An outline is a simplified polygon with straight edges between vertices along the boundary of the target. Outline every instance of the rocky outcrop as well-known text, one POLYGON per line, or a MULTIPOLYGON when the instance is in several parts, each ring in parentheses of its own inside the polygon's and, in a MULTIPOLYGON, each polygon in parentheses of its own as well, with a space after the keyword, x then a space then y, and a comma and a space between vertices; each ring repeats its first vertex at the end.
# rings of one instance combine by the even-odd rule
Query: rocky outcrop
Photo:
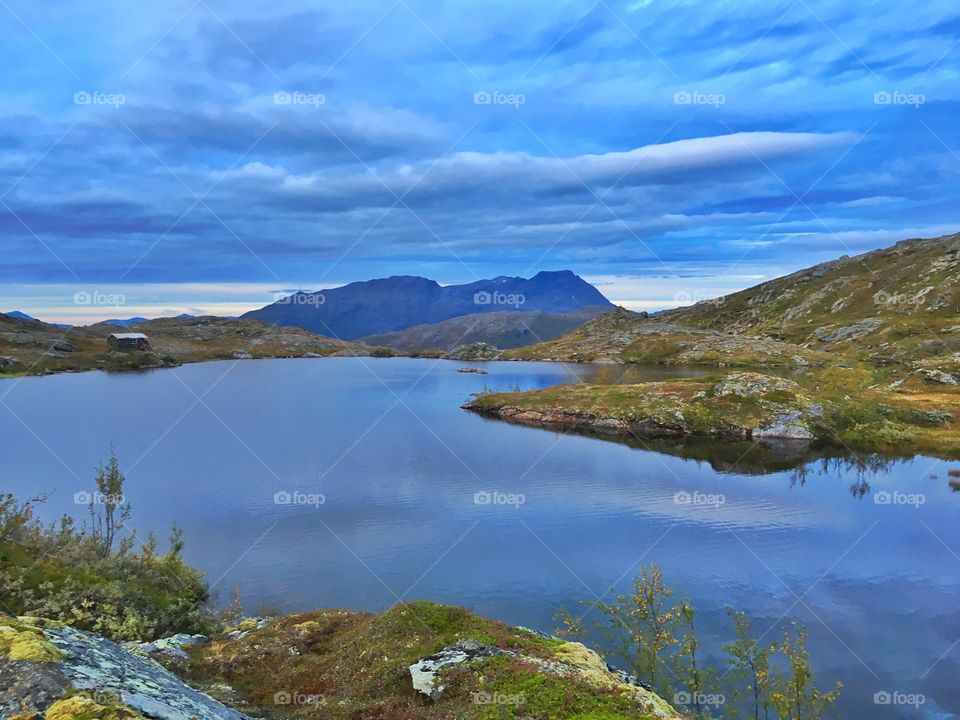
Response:
MULTIPOLYGON (((246 716, 193 689, 164 667, 148 657, 130 651, 105 638, 69 627, 30 618, 0 619, 0 675, 0 716, 32 718, 35 714, 46 713, 47 718, 81 717, 96 720, 107 716, 109 706, 120 704, 128 710, 126 717, 140 716, 162 720, 248 720, 246 716)), ((169 642, 165 650, 178 645, 174 642, 169 642)))
MULTIPOLYGON (((536 632, 540 636, 554 641, 553 657, 548 658, 505 650, 468 639, 462 640, 414 663, 409 667, 413 689, 435 701, 441 699, 444 688, 439 682, 439 676, 442 671, 459 666, 480 662, 488 658, 506 655, 514 658, 524 665, 546 675, 577 680, 601 692, 621 693, 631 698, 647 717, 662 720, 679 720, 677 713, 670 705, 632 676, 609 666, 598 653, 580 643, 563 641, 536 632)), ((484 672, 478 667, 477 672, 484 672)))
POLYGON ((433 700, 439 699, 444 689, 439 683, 438 675, 441 670, 480 659, 493 657, 507 652, 491 645, 484 645, 469 639, 461 639, 457 643, 442 650, 437 653, 427 656, 410 665, 410 672, 414 689, 433 700))
POLYGON ((442 355, 443 359, 464 360, 493 360, 500 359, 504 353, 499 349, 486 343, 480 342, 476 342, 457 346, 449 352, 442 355))

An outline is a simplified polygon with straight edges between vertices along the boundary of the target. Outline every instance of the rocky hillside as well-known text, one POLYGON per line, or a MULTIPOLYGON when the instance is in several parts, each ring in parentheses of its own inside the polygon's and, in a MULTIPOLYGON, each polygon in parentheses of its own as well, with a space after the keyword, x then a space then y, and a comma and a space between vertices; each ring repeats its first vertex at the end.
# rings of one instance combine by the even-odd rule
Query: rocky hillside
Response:
POLYGON ((371 348, 322 337, 298 328, 279 328, 258 321, 208 317, 168 318, 148 321, 123 328, 107 323, 75 328, 63 328, 35 320, 29 320, 0 314, 0 374, 41 374, 53 372, 99 369, 118 370, 157 367, 219 359, 240 359, 270 357, 317 357, 338 354, 368 354, 371 348), (120 353, 108 351, 107 336, 119 332, 140 332, 148 335, 154 353, 120 353))
POLYGON ((665 321, 741 335, 749 334, 787 341, 809 348, 852 353, 874 359, 918 360, 933 355, 956 353, 960 348, 960 233, 940 238, 904 240, 891 247, 818 265, 718 299, 662 314, 665 321))
POLYGON ((589 306, 613 306, 594 286, 569 271, 539 272, 532 278, 500 277, 459 285, 440 286, 436 281, 421 277, 401 276, 351 283, 342 287, 309 293, 298 292, 263 308, 246 313, 243 317, 262 320, 277 325, 301 327, 323 335, 349 340, 392 332, 478 313, 531 312, 567 313, 589 306))
POLYGON ((614 362, 655 363, 676 365, 691 364, 742 366, 799 367, 824 364, 833 361, 829 354, 762 337, 730 334, 711 329, 694 328, 619 308, 588 322, 573 332, 554 340, 508 351, 504 355, 505 359, 571 361, 578 362, 614 362))
POLYGON ((519 347, 556 338, 573 330, 599 315, 609 311, 609 306, 591 306, 568 313, 555 313, 539 311, 527 312, 498 312, 470 314, 436 323, 420 325, 397 332, 365 337, 361 341, 369 345, 389 347, 404 352, 447 352, 458 346, 476 343, 483 343, 502 349, 519 347))
POLYGON ((624 720, 681 720, 676 710, 628 675, 610 669, 597 654, 585 646, 487 620, 462 609, 425 602, 409 602, 378 615, 334 610, 247 621, 213 638, 181 635, 155 642, 118 645, 97 635, 35 618, 0 618, 0 718, 17 720, 245 720, 252 717, 411 720, 475 720, 511 717, 624 720))

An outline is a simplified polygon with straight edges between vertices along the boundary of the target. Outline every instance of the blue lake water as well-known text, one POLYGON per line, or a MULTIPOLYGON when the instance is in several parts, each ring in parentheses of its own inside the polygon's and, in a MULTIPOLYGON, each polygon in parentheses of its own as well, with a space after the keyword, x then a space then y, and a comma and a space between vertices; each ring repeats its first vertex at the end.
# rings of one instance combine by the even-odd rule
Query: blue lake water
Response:
MULTIPOLYGON (((94 466, 114 447, 127 476, 136 529, 165 535, 173 521, 185 530, 188 559, 205 571, 221 603, 238 586, 248 612, 264 606, 283 611, 336 606, 377 611, 414 597, 461 604, 503 621, 553 631, 555 611, 627 587, 639 563, 658 562, 669 584, 692 599, 707 647, 731 639, 723 606, 748 610, 758 630, 774 639, 780 619, 795 619, 809 626, 812 661, 821 686, 844 682, 838 713, 847 718, 949 718, 960 716, 960 606, 960 495, 950 492, 947 471, 960 465, 917 456, 858 469, 848 458, 785 455, 746 444, 622 443, 507 424, 460 410, 460 404, 481 389, 536 388, 583 378, 614 382, 624 370, 543 363, 484 363, 488 376, 457 373, 463 363, 408 359, 333 358, 209 363, 140 374, 87 373, 0 381, 0 487, 23 496, 55 490, 44 511, 49 519, 65 512, 83 518, 73 494, 91 489, 94 466), (923 694, 919 707, 874 703, 875 693, 923 694), (483 499, 522 496, 522 504, 476 504, 483 499), (722 496, 723 503, 696 504, 707 496, 722 496)), ((634 371, 649 378, 683 371, 634 371)))

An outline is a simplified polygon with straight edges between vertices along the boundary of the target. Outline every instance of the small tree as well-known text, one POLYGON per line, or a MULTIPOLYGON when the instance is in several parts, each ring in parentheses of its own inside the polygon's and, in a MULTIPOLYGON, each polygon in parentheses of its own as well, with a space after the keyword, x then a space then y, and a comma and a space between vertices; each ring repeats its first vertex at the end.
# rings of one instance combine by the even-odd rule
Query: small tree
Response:
POLYGON ((753 704, 753 720, 760 720, 761 716, 766 720, 769 718, 771 685, 770 666, 770 659, 777 648, 775 643, 760 647, 753 635, 752 622, 745 612, 738 612, 728 607, 726 611, 733 621, 736 640, 723 646, 723 650, 730 656, 731 674, 746 684, 746 693, 737 688, 734 696, 736 700, 746 697, 753 704))
POLYGON ((95 482, 97 491, 90 501, 89 510, 91 517, 93 539, 101 558, 107 558, 112 554, 116 536, 124 527, 131 514, 131 507, 125 500, 124 493, 125 477, 120 469, 116 455, 111 447, 110 457, 107 463, 98 465, 95 482))

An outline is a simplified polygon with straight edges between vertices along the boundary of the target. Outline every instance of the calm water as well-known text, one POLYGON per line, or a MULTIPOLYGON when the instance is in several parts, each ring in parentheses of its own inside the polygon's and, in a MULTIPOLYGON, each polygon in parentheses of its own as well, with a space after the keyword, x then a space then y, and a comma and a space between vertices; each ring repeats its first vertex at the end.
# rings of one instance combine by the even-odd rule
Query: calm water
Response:
POLYGON ((811 453, 779 454, 746 445, 659 443, 655 449, 504 424, 459 409, 471 393, 484 389, 536 388, 600 373, 595 379, 616 381, 620 368, 589 369, 546 363, 486 363, 487 376, 456 373, 463 364, 428 359, 341 359, 209 363, 136 375, 82 374, 0 381, 1 487, 21 495, 54 490, 47 516, 68 512, 83 517, 72 495, 90 488, 93 468, 113 443, 127 475, 137 529, 165 533, 174 520, 186 531, 188 558, 204 570, 222 602, 237 585, 250 612, 264 605, 284 611, 334 606, 378 611, 402 599, 423 598, 466 605, 486 615, 550 632, 555 610, 604 593, 613 584, 624 591, 638 562, 659 562, 670 584, 686 593, 700 610, 699 624, 709 646, 730 638, 722 607, 746 608, 762 632, 784 616, 808 624, 814 666, 822 685, 844 681, 840 712, 847 718, 947 718, 960 716, 958 578, 960 574, 960 498, 947 487, 949 464, 919 456, 863 472, 837 460, 824 464, 811 453), (918 708, 874 705, 875 692, 923 693, 927 701, 918 708), (474 504, 475 492, 523 494, 521 506, 474 504), (877 504, 877 493, 923 494, 923 505, 877 504), (723 494, 723 505, 677 504, 677 493, 723 494), (324 504, 277 504, 277 492, 323 496, 324 504))

